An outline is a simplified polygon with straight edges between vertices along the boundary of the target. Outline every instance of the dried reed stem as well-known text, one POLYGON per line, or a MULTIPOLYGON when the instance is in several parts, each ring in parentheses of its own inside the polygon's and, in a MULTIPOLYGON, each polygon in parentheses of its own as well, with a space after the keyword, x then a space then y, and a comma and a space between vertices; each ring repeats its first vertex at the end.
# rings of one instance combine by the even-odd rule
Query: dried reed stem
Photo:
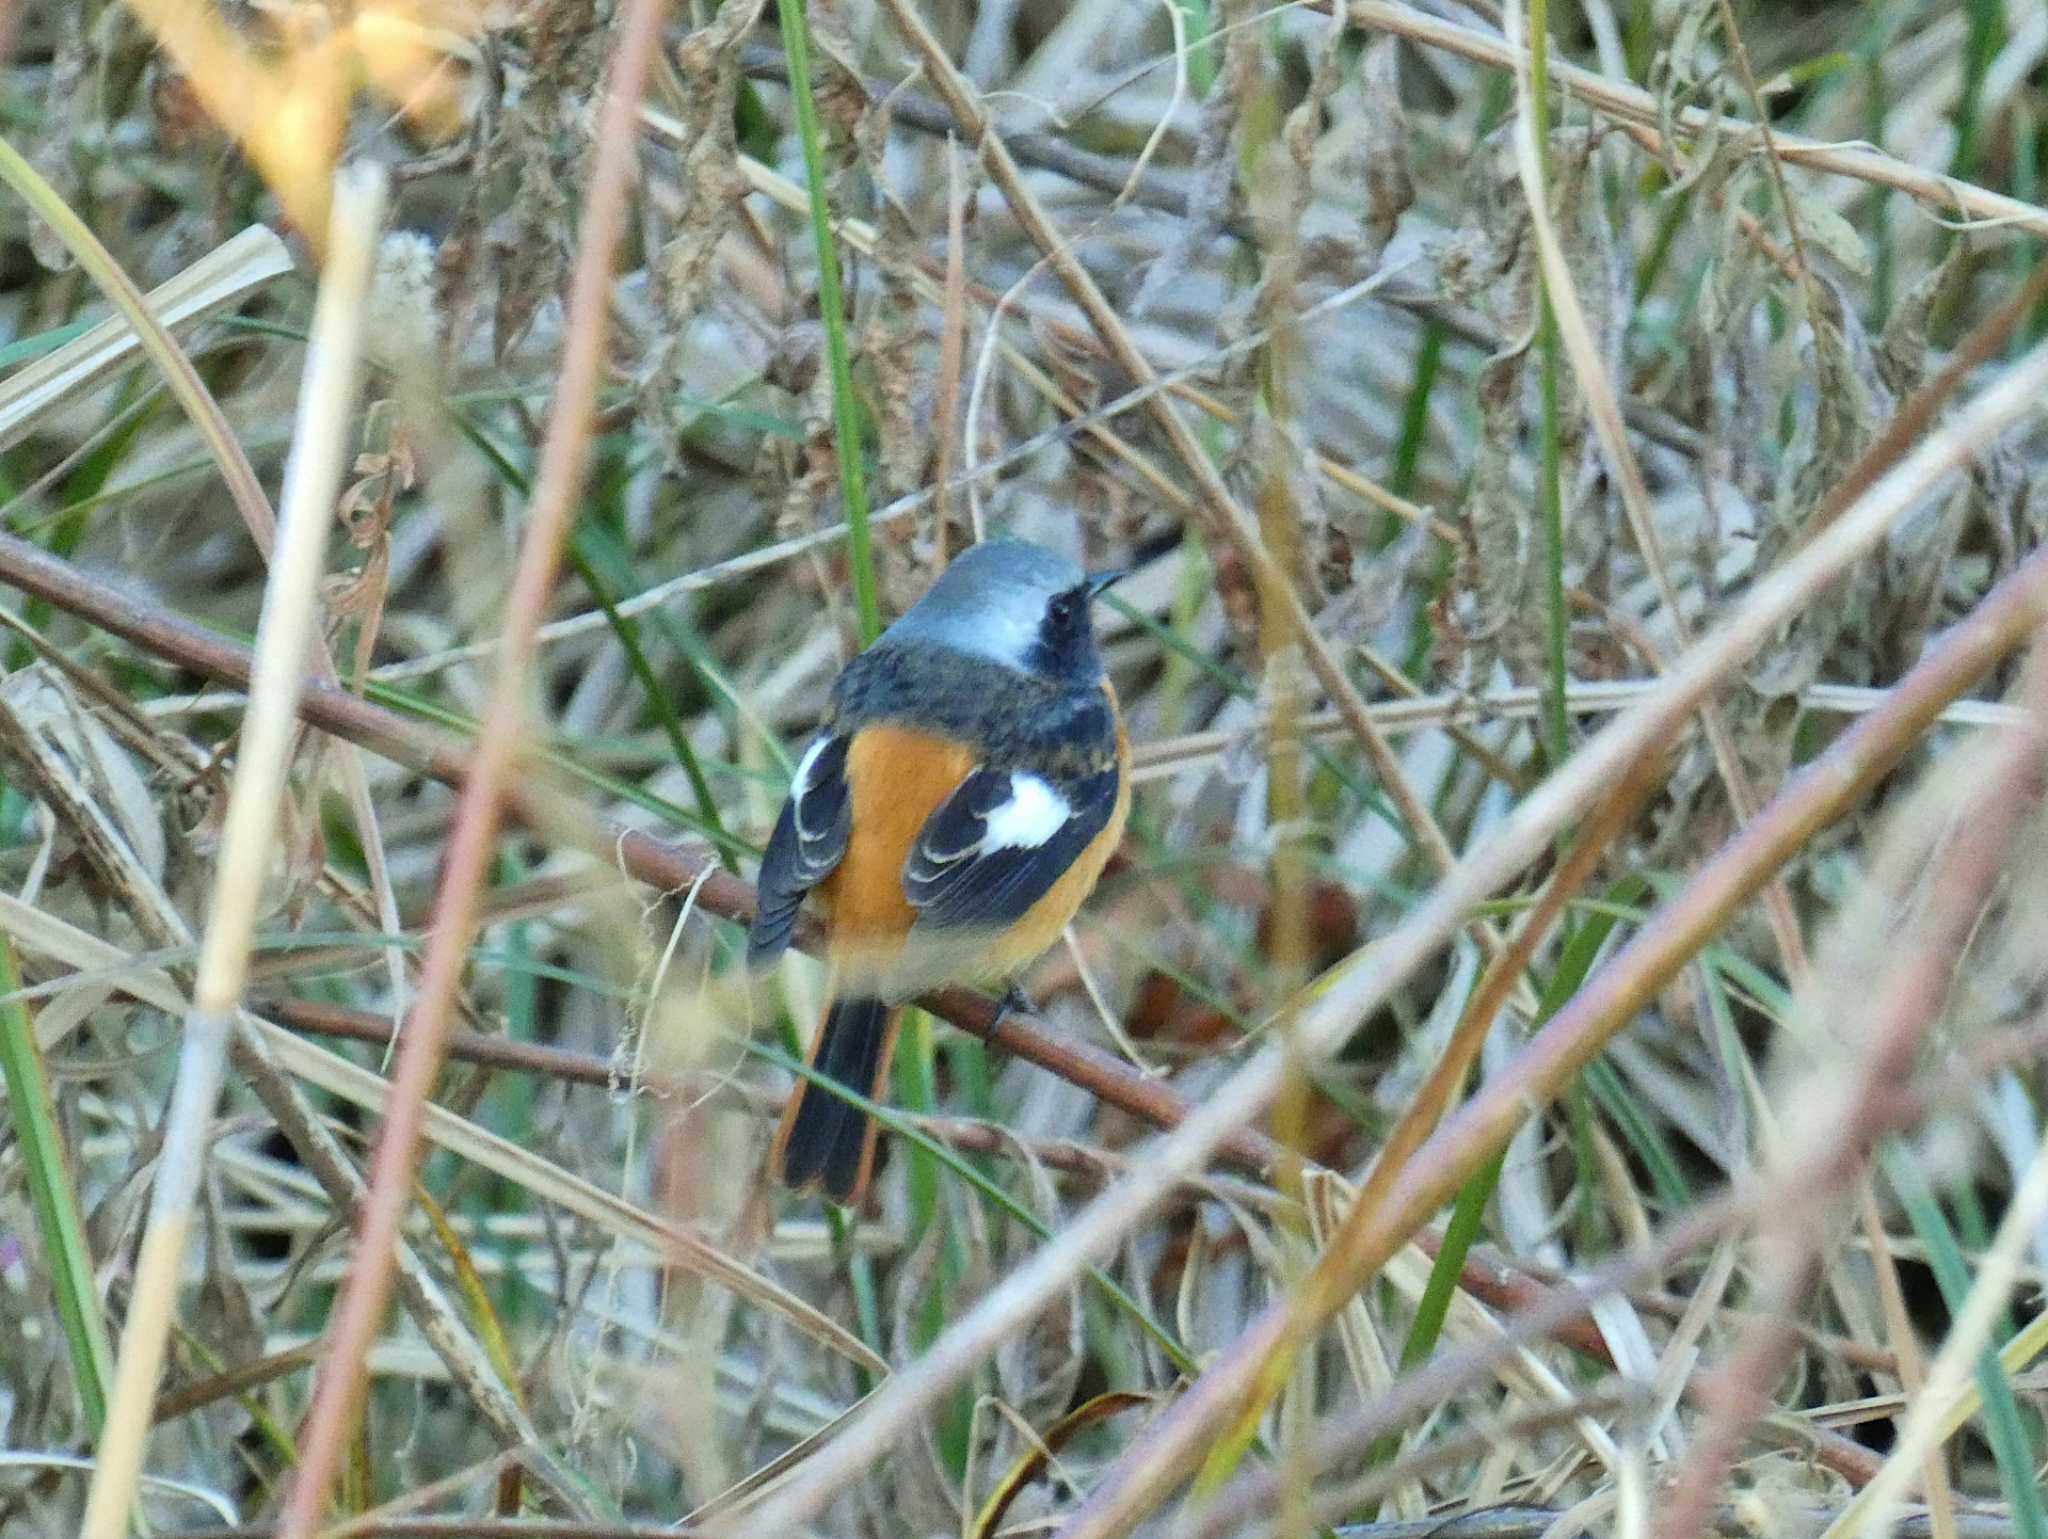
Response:
POLYGON ((382 172, 362 165, 336 175, 331 239, 314 316, 284 491, 278 543, 268 572, 242 741, 228 800, 193 1001, 184 1023, 177 1080, 164 1120, 148 1225, 141 1244, 108 1412, 82 1528, 88 1539, 116 1539, 128 1530, 194 1205, 203 1172, 229 1031, 242 994, 262 890, 271 873, 274 838, 309 652, 320 610, 318 588, 350 431, 359 374, 361 318, 385 195, 382 172))

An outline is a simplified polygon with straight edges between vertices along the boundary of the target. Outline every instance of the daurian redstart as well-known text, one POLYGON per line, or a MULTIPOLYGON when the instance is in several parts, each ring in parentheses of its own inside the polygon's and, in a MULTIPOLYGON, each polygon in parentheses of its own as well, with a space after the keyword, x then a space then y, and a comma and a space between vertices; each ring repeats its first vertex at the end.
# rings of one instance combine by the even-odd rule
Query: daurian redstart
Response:
MULTIPOLYGON (((839 675, 818 734, 804 751, 760 868, 758 913, 749 936, 749 963, 758 966, 784 951, 805 896, 814 894, 827 929, 831 1001, 809 1061, 832 1079, 874 1098, 881 1094, 904 1002, 944 984, 1006 982, 1056 940, 1096 882, 1121 835, 1129 805, 1128 740, 1095 640, 1089 603, 1122 573, 1087 575, 1071 561, 1031 543, 1002 539, 975 545, 952 562, 928 592, 839 675)), ((788 1185, 818 1187, 840 1204, 858 1203, 871 1173, 877 1130, 863 1111, 807 1080, 797 1086, 782 1118, 773 1154, 788 1185)))

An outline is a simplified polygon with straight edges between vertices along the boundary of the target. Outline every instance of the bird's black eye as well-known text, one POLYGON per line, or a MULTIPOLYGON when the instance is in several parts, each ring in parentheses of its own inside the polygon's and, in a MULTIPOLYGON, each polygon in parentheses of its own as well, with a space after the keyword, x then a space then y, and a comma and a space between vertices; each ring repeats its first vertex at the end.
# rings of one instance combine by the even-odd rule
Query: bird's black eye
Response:
POLYGON ((1063 627, 1072 623, 1078 611, 1077 599, 1073 593, 1067 592, 1054 596, 1049 605, 1049 615, 1055 625, 1063 627))

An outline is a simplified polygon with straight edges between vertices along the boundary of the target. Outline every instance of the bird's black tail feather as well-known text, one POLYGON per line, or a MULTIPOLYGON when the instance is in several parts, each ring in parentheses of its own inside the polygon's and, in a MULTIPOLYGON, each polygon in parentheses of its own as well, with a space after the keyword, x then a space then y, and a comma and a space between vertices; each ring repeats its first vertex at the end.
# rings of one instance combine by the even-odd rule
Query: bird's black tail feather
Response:
MULTIPOLYGON (((818 1185, 834 1202, 850 1206, 859 1202, 871 1173, 877 1128, 865 1112, 820 1085, 805 1079, 795 1087, 777 1133, 775 1156, 785 1183, 798 1190, 818 1185)), ((878 1098, 902 1011, 870 997, 834 1001, 809 1055, 812 1066, 842 1084, 873 1099, 878 1098)))

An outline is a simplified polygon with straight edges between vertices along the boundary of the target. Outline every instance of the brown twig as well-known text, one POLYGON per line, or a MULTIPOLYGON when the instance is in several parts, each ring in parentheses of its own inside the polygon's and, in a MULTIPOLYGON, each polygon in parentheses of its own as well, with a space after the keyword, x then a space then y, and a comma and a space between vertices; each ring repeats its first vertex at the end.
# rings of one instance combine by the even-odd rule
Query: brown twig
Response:
POLYGON ((527 731, 526 677, 582 481, 606 335, 614 250, 623 227, 636 150, 639 101, 660 40, 664 0, 632 0, 623 12, 601 108, 564 325, 564 345, 557 386, 502 629, 503 649, 449 842, 414 1008, 394 1073, 391 1095, 372 1160, 368 1197, 362 1209, 354 1264, 338 1300, 278 1528, 291 1539, 309 1539, 321 1520, 328 1488, 357 1417, 365 1362, 388 1300, 395 1250, 411 1192, 424 1109, 442 1058, 443 1043, 476 923, 477 898, 500 816, 502 792, 515 771, 527 731))
MULTIPOLYGON (((250 651, 131 592, 116 580, 85 572, 13 535, 0 532, 0 579, 151 653, 225 685, 246 686, 251 668, 250 651)), ((1037 1017, 1014 1009, 998 1018, 997 1001, 970 990, 954 987, 919 1002, 956 1026, 1080 1086, 1103 1101, 1157 1127, 1177 1127, 1188 1106, 1169 1086, 1136 1071, 1114 1054, 1060 1032, 1037 1017)), ((514 786, 508 796, 509 813, 536 828, 579 836, 584 847, 660 892, 695 891, 695 907, 708 914, 745 923, 755 912, 754 887, 720 868, 707 848, 675 846, 643 831, 573 819, 530 787, 514 786)), ((312 684, 299 701, 301 716, 316 727, 446 784, 461 786, 470 772, 470 752, 460 741, 339 688, 312 684)), ((1246 1129, 1220 1152, 1254 1175, 1268 1169, 1279 1156, 1278 1146, 1256 1129, 1246 1129)), ((804 924, 797 933, 798 946, 815 951, 820 941, 814 924, 804 924)))

